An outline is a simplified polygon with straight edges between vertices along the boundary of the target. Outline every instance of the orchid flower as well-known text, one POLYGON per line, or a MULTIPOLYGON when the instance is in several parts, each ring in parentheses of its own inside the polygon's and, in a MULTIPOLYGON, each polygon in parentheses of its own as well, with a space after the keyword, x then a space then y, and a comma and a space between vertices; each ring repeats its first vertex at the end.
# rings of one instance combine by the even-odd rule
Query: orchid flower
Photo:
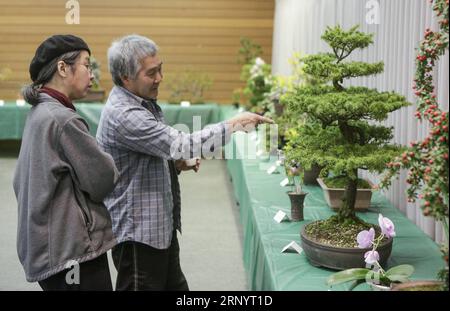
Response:
POLYGON ((373 243, 375 236, 375 230, 372 228, 369 229, 371 230, 364 230, 358 233, 357 238, 358 247, 363 249, 366 248, 370 247, 373 243))
POLYGON ((396 233, 395 232, 395 227, 392 221, 388 218, 382 216, 382 214, 379 214, 378 222, 383 234, 388 238, 395 237, 396 233))
POLYGON ((364 256, 365 260, 366 263, 372 265, 379 261, 379 253, 377 251, 373 250, 366 252, 364 256))

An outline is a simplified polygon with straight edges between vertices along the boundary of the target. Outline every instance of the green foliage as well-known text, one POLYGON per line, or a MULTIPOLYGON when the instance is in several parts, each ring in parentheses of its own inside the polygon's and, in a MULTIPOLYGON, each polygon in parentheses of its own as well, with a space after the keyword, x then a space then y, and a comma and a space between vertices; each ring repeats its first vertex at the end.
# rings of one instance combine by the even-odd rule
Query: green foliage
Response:
POLYGON ((344 88, 342 83, 345 79, 376 74, 383 71, 383 62, 369 64, 355 61, 343 62, 354 50, 365 48, 373 42, 373 35, 357 31, 357 25, 346 32, 338 26, 333 28, 328 27, 322 38, 329 44, 333 52, 307 56, 303 59, 304 65, 304 71, 322 84, 297 87, 295 92, 284 95, 281 99, 288 108, 288 113, 299 118, 307 115, 307 122, 299 123, 296 129, 299 136, 293 138, 286 148, 287 158, 296 161, 306 168, 310 167, 315 163, 322 167, 322 176, 330 172, 336 175, 342 175, 348 178, 348 188, 344 205, 339 211, 340 220, 354 216, 354 206, 346 202, 353 202, 356 195, 356 184, 358 168, 376 172, 381 172, 385 169, 385 165, 402 151, 401 147, 389 144, 392 137, 392 129, 374 124, 375 121, 381 121, 387 118, 389 113, 408 105, 404 97, 392 92, 382 92, 364 87, 352 87, 344 88))
POLYGON ((298 114, 305 113, 321 122, 325 126, 332 125, 334 121, 341 122, 345 122, 363 120, 373 120, 380 121, 386 119, 389 113, 409 104, 405 101, 404 97, 394 93, 388 92, 381 92, 363 87, 350 87, 343 92, 337 91, 333 86, 308 86, 299 88, 295 94, 290 94, 282 99, 289 107, 291 112, 298 114))
POLYGON ((170 79, 169 78, 167 82, 170 93, 169 98, 169 103, 174 103, 178 104, 182 101, 188 101, 194 104, 204 103, 204 93, 210 88, 212 84, 212 80, 208 74, 188 69, 170 79))
POLYGON ((373 64, 369 64, 361 62, 339 63, 339 58, 333 54, 323 53, 309 56, 304 59, 305 64, 304 71, 315 78, 322 83, 326 83, 332 81, 340 84, 344 79, 362 76, 367 76, 383 72, 384 68, 383 62, 373 64))
MULTIPOLYGON (((381 270, 379 271, 375 271, 365 268, 357 268, 349 269, 339 272, 332 274, 327 280, 327 286, 333 286, 348 282, 355 281, 368 281, 373 283, 375 281, 380 284, 385 286, 389 286, 393 283, 399 283, 408 281, 409 277, 413 274, 414 270, 414 266, 404 264, 393 267, 385 272, 381 270)), ((358 282, 358 285, 364 283, 362 282, 358 282)))
POLYGON ((250 111, 263 114, 267 109, 267 101, 266 103, 267 95, 271 89, 272 84, 271 67, 270 65, 265 63, 261 58, 257 57, 251 61, 251 63, 243 66, 241 74, 241 80, 246 82, 245 88, 242 91, 243 97, 247 99, 246 108, 250 111))
POLYGON ((332 27, 328 26, 325 32, 321 37, 332 49, 335 54, 339 59, 343 59, 350 55, 354 50, 358 49, 362 49, 367 47, 373 43, 373 34, 368 34, 358 31, 359 25, 357 25, 346 31, 338 25, 336 27, 332 27))
POLYGON ((413 141, 408 150, 388 164, 389 169, 381 184, 382 187, 389 187, 393 177, 398 175, 402 169, 408 169, 408 176, 406 181, 409 185, 407 191, 409 202, 415 202, 418 197, 420 201, 420 205, 425 216, 431 216, 442 223, 445 233, 447 246, 442 248, 443 256, 446 262, 446 267, 441 271, 439 277, 445 282, 444 286, 448 291, 448 253, 449 231, 448 225, 449 209, 449 112, 441 109, 434 93, 433 76, 434 67, 442 56, 448 51, 449 43, 449 0, 432 0, 433 9, 436 13, 439 27, 439 31, 426 30, 423 39, 420 43, 416 60, 416 70, 413 88, 417 97, 417 109, 415 115, 419 122, 425 120, 429 122, 429 134, 421 141, 413 141))
POLYGON ((241 45, 238 52, 239 57, 238 59, 238 63, 243 65, 248 64, 249 64, 256 58, 261 56, 262 54, 262 49, 260 45, 255 43, 249 38, 245 37, 241 37, 240 40, 240 45, 241 45))
MULTIPOLYGON (((327 177, 323 179, 324 183, 330 188, 334 188, 339 189, 345 188, 345 187, 348 182, 347 177, 345 176, 334 176, 330 177, 327 177)), ((370 185, 366 180, 358 178, 357 183, 357 188, 360 189, 371 189, 370 185)))
POLYGON ((100 84, 101 74, 100 63, 95 58, 91 56, 90 58, 90 62, 92 73, 94 77, 93 81, 92 82, 92 89, 95 90, 100 90, 101 88, 100 84))

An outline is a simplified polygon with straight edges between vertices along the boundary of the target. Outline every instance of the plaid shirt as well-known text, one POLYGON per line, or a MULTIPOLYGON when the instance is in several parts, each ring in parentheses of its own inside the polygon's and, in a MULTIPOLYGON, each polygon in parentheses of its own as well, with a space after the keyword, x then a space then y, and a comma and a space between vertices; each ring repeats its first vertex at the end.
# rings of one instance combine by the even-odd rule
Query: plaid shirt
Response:
POLYGON ((230 140, 230 130, 228 125, 221 123, 207 127, 201 131, 187 134, 177 130, 165 124, 161 108, 153 101, 147 101, 133 94, 124 88, 115 85, 110 94, 101 116, 97 133, 97 140, 101 148, 112 156, 119 171, 119 179, 112 193, 106 197, 104 202, 110 213, 112 220, 113 230, 118 242, 131 241, 140 242, 159 249, 169 248, 174 228, 181 230, 180 213, 180 196, 178 180, 173 160, 176 150, 188 151, 188 158, 193 158, 199 150, 192 147, 197 143, 202 143, 212 138, 222 146, 230 140))

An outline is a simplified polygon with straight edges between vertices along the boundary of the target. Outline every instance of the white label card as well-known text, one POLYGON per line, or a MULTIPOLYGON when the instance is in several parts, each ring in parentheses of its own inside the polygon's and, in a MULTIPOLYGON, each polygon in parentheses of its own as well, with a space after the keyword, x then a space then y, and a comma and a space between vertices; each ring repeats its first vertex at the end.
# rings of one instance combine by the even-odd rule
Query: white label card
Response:
POLYGON ((277 169, 277 166, 271 166, 267 171, 267 172, 269 175, 274 173, 277 169))
POLYGON ((0 106, 4 106, 5 103, 4 100, 0 100, 0 106))
POLYGON ((300 245, 299 245, 294 241, 291 242, 283 248, 281 252, 298 252, 296 253, 300 254, 304 251, 303 250, 300 245))
POLYGON ((280 186, 283 187, 284 187, 289 184, 289 180, 290 179, 286 178, 284 179, 280 182, 280 186))
POLYGON ((256 157, 257 155, 258 157, 262 155, 263 153, 263 151, 262 150, 258 150, 256 153, 256 157))
POLYGON ((16 101, 16 105, 19 106, 24 106, 26 102, 24 101, 26 100, 21 99, 17 99, 16 101))
POLYGON ((274 219, 277 223, 281 223, 282 221, 287 220, 289 219, 286 213, 280 210, 279 210, 274 217, 274 219))

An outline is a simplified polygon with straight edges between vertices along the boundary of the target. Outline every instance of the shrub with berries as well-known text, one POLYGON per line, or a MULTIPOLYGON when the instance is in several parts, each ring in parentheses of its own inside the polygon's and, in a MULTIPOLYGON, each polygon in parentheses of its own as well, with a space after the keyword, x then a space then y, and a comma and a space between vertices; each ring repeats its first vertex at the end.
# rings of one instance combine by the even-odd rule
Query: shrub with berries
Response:
POLYGON ((429 122, 429 131, 427 136, 424 140, 411 142, 409 150, 404 152, 401 157, 396 158, 393 162, 388 163, 388 172, 382 181, 382 187, 389 187, 392 177, 397 175, 401 169, 408 169, 408 176, 406 181, 409 185, 407 192, 409 202, 414 202, 419 198, 421 207, 425 216, 431 216, 442 223, 447 237, 447 243, 444 249, 444 257, 448 263, 448 242, 449 184, 448 180, 449 174, 449 113, 440 109, 434 90, 432 71, 440 56, 444 55, 449 45, 449 30, 448 17, 449 0, 430 0, 438 17, 439 31, 434 31, 426 29, 423 40, 421 41, 416 59, 416 71, 413 88, 417 97, 417 109, 414 116, 420 121, 429 122))

